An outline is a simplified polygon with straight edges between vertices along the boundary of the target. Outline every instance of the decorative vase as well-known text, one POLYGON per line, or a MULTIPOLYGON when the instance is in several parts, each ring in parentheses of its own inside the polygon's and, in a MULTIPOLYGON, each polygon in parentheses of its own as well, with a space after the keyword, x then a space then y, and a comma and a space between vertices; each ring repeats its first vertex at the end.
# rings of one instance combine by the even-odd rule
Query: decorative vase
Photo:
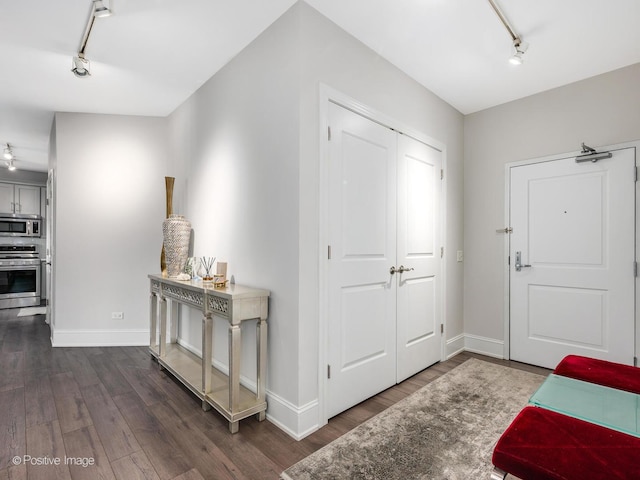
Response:
MULTIPOLYGON (((165 177, 166 197, 166 219, 172 214, 172 204, 173 190, 175 178, 173 177, 165 177)), ((166 278, 167 274, 166 257, 164 243, 163 243, 161 252, 161 256, 160 263, 162 275, 166 278)))
POLYGON ((176 278, 183 270, 188 258, 189 247, 191 232, 191 223, 181 215, 170 214, 168 218, 163 221, 163 235, 167 274, 168 278, 176 278))

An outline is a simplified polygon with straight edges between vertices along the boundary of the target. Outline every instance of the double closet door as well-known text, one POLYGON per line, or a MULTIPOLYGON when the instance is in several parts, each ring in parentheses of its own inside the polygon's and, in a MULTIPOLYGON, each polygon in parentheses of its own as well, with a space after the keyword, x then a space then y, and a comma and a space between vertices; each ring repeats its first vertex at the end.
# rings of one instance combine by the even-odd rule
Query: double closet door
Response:
POLYGON ((328 353, 327 412, 329 418, 401 381, 441 359, 441 303, 441 222, 440 213, 442 152, 421 142, 383 126, 331 102, 329 108, 329 239, 331 250, 329 262, 328 353))

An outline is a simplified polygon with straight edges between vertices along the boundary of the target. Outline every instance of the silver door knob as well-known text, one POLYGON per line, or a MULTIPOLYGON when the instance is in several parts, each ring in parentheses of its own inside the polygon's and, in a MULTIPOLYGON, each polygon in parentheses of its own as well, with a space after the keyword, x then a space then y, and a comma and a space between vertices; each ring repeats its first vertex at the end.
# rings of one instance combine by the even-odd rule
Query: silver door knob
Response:
POLYGON ((392 276, 394 274, 398 271, 395 266, 392 266, 393 267, 390 267, 389 272, 392 276))
POLYGON ((412 268, 405 267, 404 265, 401 265, 398 269, 397 271, 400 273, 409 272, 407 271, 412 271, 414 270, 413 266, 412 268))

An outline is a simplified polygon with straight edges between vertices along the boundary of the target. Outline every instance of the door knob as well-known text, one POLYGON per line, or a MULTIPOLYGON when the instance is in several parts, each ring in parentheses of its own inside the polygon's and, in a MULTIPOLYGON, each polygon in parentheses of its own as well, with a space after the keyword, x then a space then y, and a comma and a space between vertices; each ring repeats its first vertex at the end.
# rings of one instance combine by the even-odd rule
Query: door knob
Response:
POLYGON ((408 272, 409 271, 413 271, 414 269, 413 267, 409 268, 404 266, 405 265, 401 265, 398 269, 397 271, 400 273, 408 272))
POLYGON ((392 266, 393 267, 390 267, 389 272, 392 276, 394 274, 398 271, 395 266, 392 266))

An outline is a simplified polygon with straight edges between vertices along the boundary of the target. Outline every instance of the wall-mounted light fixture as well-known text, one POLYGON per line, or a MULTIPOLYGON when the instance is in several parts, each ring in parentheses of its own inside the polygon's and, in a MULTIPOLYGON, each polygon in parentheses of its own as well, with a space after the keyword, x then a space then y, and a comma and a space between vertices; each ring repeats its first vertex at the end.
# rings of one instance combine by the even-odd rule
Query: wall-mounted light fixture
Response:
POLYGON ((90 76, 90 62, 85 56, 85 50, 96 18, 101 18, 110 16, 112 14, 111 10, 104 5, 103 0, 93 0, 89 16, 77 55, 73 57, 71 70, 77 77, 82 78, 90 76))
POLYGON ((487 0, 505 27, 512 38, 515 53, 509 58, 509 62, 514 65, 521 65, 523 62, 523 54, 527 51, 528 45, 527 43, 523 42, 521 36, 515 33, 513 28, 500 9, 494 0, 487 0))

